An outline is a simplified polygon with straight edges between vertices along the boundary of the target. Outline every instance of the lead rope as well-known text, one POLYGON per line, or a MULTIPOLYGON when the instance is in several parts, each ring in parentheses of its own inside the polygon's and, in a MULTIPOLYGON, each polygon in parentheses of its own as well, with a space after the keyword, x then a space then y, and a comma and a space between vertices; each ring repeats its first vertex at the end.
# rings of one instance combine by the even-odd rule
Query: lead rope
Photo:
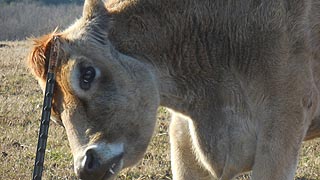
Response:
POLYGON ((51 41, 51 46, 49 58, 47 56, 46 58, 48 61, 48 69, 46 83, 46 87, 45 91, 44 98, 42 113, 40 124, 40 129, 38 138, 38 142, 35 161, 33 175, 32 180, 41 180, 42 178, 42 174, 46 147, 48 135, 49 125, 51 112, 52 100, 54 91, 55 79, 55 74, 56 68, 58 64, 59 51, 60 47, 60 43, 57 36, 54 36, 52 40, 51 41))

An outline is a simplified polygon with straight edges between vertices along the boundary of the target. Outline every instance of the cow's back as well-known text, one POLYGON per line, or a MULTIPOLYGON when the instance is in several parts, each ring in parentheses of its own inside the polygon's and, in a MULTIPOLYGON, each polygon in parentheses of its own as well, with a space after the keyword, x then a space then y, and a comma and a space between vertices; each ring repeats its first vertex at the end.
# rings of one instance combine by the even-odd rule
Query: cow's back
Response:
POLYGON ((284 58, 270 58, 268 57, 284 56, 283 54, 301 50, 305 48, 306 32, 305 26, 307 25, 306 19, 309 4, 302 1, 268 1, 264 2, 251 0, 241 1, 222 1, 224 0, 212 1, 208 0, 204 1, 186 0, 188 1, 170 1, 140 0, 133 3, 121 3, 109 2, 108 9, 113 20, 110 31, 110 38, 117 49, 126 54, 151 60, 155 63, 171 65, 175 72, 179 71, 182 74, 198 73, 199 71, 212 72, 214 66, 229 67, 233 67, 246 74, 256 76, 257 72, 261 72, 261 68, 279 63, 285 60, 284 58), (256 72, 254 69, 260 69, 256 72))

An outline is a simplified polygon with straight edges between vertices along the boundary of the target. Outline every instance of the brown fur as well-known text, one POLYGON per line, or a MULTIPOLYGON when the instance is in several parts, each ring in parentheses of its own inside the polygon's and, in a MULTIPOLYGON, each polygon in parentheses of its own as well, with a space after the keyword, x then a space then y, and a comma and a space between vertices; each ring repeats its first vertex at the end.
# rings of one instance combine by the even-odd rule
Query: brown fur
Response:
MULTIPOLYGON (((84 179, 98 179, 105 173, 101 169, 90 174, 85 171, 81 165, 90 145, 104 142, 109 149, 113 145, 124 144, 123 165, 116 172, 135 163, 142 157, 152 134, 156 110, 159 104, 171 109, 174 115, 170 129, 170 136, 173 173, 173 179, 231 179, 240 173, 253 170, 252 179, 293 179, 297 163, 298 154, 302 141, 320 136, 319 100, 320 76, 319 50, 320 0, 305 1, 295 0, 291 1, 271 0, 267 1, 247 0, 243 1, 207 0, 200 1, 188 0, 161 1, 157 0, 110 0, 105 4, 95 0, 86 0, 84 7, 83 17, 63 32, 59 33, 62 44, 61 50, 64 54, 57 79, 58 93, 55 97, 55 113, 65 126, 74 156, 76 172, 84 179), (86 92, 79 87, 79 68, 92 66, 101 72, 86 92)), ((29 65, 43 88, 46 69, 45 52, 54 33, 37 40, 34 48, 29 57, 29 65)), ((101 161, 103 168, 110 168, 107 160, 101 161)), ((103 159, 103 153, 98 156, 103 159)))
POLYGON ((34 40, 34 45, 33 49, 29 55, 28 60, 28 68, 29 66, 33 74, 37 77, 39 77, 45 79, 48 66, 48 62, 46 60, 46 56, 48 55, 51 44, 50 41, 52 39, 53 33, 51 34, 45 35, 39 38, 34 40))

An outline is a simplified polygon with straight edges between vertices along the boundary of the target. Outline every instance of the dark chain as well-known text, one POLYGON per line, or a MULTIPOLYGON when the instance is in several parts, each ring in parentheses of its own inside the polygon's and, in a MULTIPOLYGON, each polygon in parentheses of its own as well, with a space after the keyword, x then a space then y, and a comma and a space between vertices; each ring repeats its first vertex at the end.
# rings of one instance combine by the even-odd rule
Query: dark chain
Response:
POLYGON ((58 58, 60 45, 59 42, 58 37, 54 37, 51 41, 50 55, 45 59, 49 61, 49 62, 46 85, 41 119, 40 125, 40 129, 38 139, 38 143, 36 152, 36 156, 32 180, 41 180, 42 178, 42 174, 46 147, 48 135, 49 125, 51 112, 52 100, 54 91, 55 79, 55 70, 57 66, 58 62, 58 58))

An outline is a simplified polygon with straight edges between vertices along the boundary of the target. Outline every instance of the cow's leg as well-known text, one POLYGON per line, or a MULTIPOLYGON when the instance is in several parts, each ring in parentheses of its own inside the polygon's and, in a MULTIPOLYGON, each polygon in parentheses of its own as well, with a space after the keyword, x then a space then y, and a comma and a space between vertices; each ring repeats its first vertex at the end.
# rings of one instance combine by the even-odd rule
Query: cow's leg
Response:
POLYGON ((173 115, 172 120, 170 126, 170 135, 171 153, 171 157, 173 176, 173 180, 212 180, 213 178, 208 171, 203 168, 197 160, 192 145, 192 143, 189 131, 188 122, 187 120, 180 116, 173 115))
MULTIPOLYGON (((297 166, 299 151, 300 148, 310 123, 310 109, 313 103, 307 102, 311 99, 306 95, 301 95, 302 93, 297 92, 295 96, 288 90, 286 95, 280 96, 274 95, 268 105, 264 108, 266 112, 260 112, 261 120, 257 126, 257 146, 252 177, 253 180, 290 180, 294 179, 295 171, 297 166)), ((277 91, 281 93, 281 89, 277 91)))
MULTIPOLYGON (((264 133, 263 131, 258 137, 257 149, 255 157, 255 163, 253 167, 253 171, 252 178, 254 180, 271 180, 269 179, 278 180, 293 180, 294 178, 297 162, 299 150, 302 140, 295 137, 289 136, 285 136, 285 134, 280 135, 277 137, 271 137, 272 139, 270 139, 266 136, 269 136, 266 129, 264 133), (278 138, 274 140, 273 138, 278 138)), ((271 128, 270 131, 274 131, 271 128)))

